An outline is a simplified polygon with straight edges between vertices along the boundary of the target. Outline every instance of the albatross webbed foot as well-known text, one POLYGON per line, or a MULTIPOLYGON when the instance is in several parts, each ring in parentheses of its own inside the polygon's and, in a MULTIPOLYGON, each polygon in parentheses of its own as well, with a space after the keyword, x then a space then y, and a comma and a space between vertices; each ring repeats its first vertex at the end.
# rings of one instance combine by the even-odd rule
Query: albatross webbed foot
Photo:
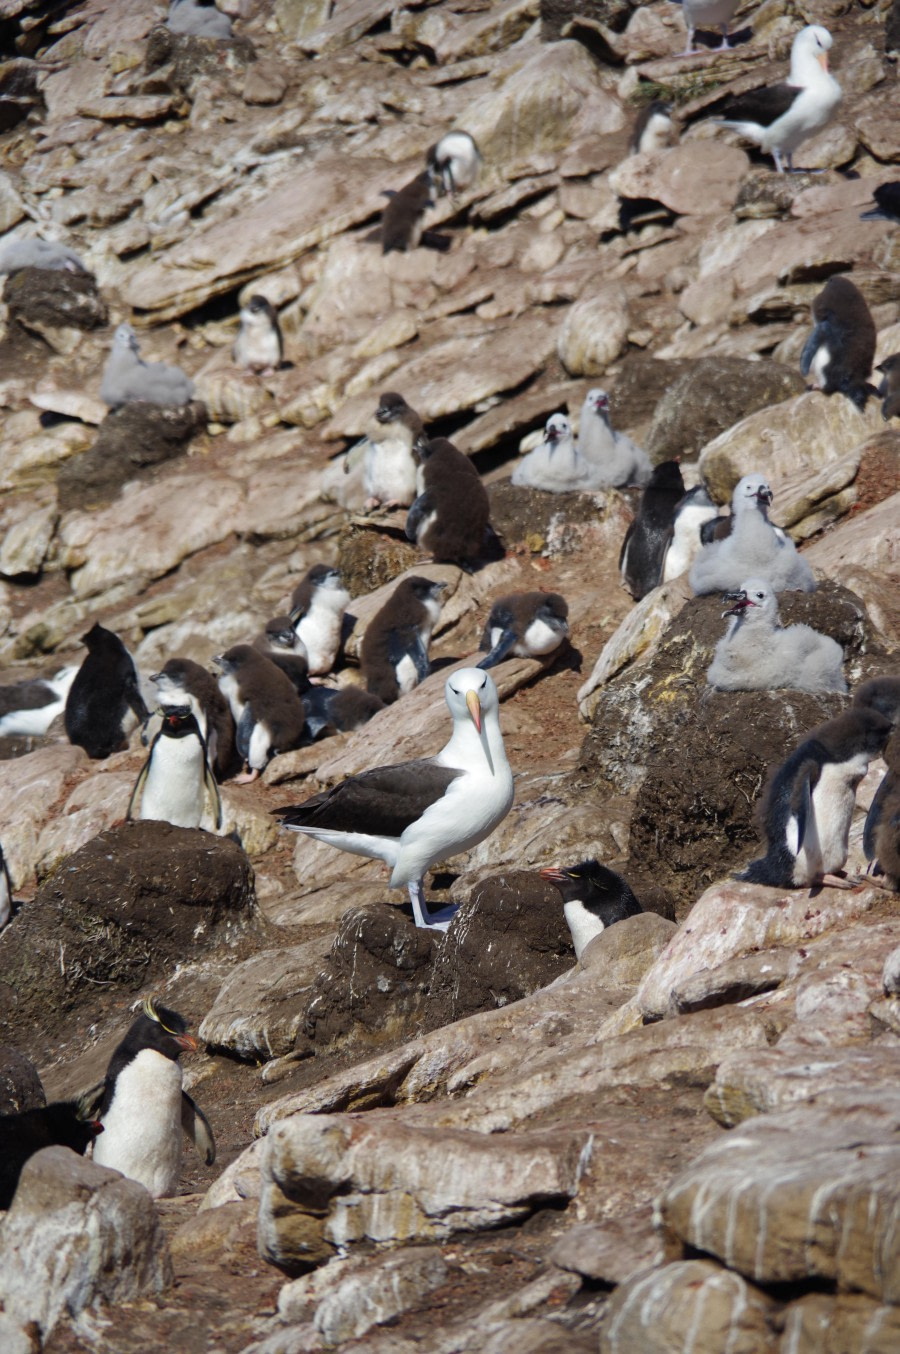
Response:
POLYGON ((408 883, 408 890, 416 926, 425 929, 432 929, 442 931, 446 931, 459 908, 456 904, 447 905, 430 913, 425 898, 422 880, 408 883))

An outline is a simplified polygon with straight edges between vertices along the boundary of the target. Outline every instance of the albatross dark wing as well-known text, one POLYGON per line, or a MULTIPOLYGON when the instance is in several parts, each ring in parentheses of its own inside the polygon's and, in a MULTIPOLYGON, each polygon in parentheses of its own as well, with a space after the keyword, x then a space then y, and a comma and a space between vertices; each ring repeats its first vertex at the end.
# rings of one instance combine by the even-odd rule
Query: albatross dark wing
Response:
POLYGON ((769 127, 788 111, 798 95, 803 92, 801 88, 787 83, 780 83, 770 86, 764 86, 752 91, 726 99, 716 110, 716 116, 731 121, 741 121, 755 123, 763 127, 769 127))
POLYGON ((375 768, 349 778, 330 790, 312 797, 297 806, 288 806, 274 811, 285 827, 313 827, 365 833, 378 836, 398 837, 434 803, 441 798, 461 771, 443 766, 431 759, 418 759, 397 765, 375 768))

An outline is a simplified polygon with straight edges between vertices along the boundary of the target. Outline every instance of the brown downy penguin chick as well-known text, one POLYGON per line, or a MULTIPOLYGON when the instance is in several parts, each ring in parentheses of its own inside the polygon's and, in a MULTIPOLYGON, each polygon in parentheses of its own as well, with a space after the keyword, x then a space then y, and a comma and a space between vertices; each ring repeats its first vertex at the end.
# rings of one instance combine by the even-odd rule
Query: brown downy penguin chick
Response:
POLYGON ((233 360, 240 366, 252 372, 270 375, 281 366, 283 361, 283 339, 277 314, 274 308, 264 296, 255 293, 240 310, 240 328, 232 349, 233 360))
POLYGON ((426 169, 392 195, 382 214, 381 227, 381 237, 382 251, 385 255, 393 251, 404 252, 417 248, 423 235, 425 213, 433 204, 434 183, 430 171, 426 169))
POLYGON ((308 736, 314 741, 323 734, 332 733, 351 732, 361 727, 385 706, 381 699, 356 685, 334 688, 319 685, 311 687, 303 697, 306 714, 306 728, 308 736))
POLYGON ((337 567, 320 563, 312 566, 294 590, 291 600, 290 620, 298 640, 306 651, 309 674, 316 676, 328 673, 334 668, 341 642, 344 613, 351 598, 343 583, 340 571, 337 567))
POLYGON ((678 136, 675 124, 671 116, 671 105, 665 101, 654 100, 643 108, 635 122, 629 144, 630 155, 664 149, 677 144, 678 136))
POLYGON ((854 707, 812 731, 770 778, 762 797, 759 821, 766 841, 766 856, 751 862, 736 878, 773 887, 805 887, 827 884, 843 888, 852 886, 837 875, 846 862, 850 827, 859 782, 865 774, 870 760, 882 753, 891 731, 891 722, 872 708, 854 707))
POLYGON ((896 724, 900 723, 900 675, 885 674, 867 680, 854 689, 852 705, 873 709, 896 724))
POLYGON ((187 705, 191 708, 206 742, 211 767, 218 781, 224 781, 240 770, 240 761, 236 750, 234 721, 227 701, 223 695, 215 678, 199 664, 188 658, 175 657, 167 660, 161 671, 150 676, 160 695, 162 704, 172 706, 187 705))
POLYGON ((360 662, 366 681, 367 690, 386 704, 392 703, 412 690, 430 674, 428 650, 433 629, 440 615, 440 594, 448 585, 418 576, 412 576, 402 580, 381 609, 369 623, 360 647, 360 662))
POLYGON ((465 563, 477 559, 482 551, 489 522, 490 506, 487 492, 476 469, 469 459, 446 438, 420 438, 413 449, 419 462, 422 482, 419 494, 411 506, 406 523, 406 537, 431 554, 435 561, 465 563))
POLYGON ((875 876, 884 876, 886 884, 895 891, 900 891, 900 734, 894 732, 885 749, 884 756, 888 769, 871 803, 864 827, 863 850, 875 876))
POLYGON ((868 381, 875 355, 877 336, 875 325, 863 295, 847 277, 833 275, 813 301, 812 312, 815 326, 804 347, 801 357, 801 371, 804 376, 811 375, 815 386, 827 394, 842 393, 862 411, 870 394, 877 393, 868 381))
POLYGON ((878 395, 882 400, 881 411, 884 422, 894 417, 900 417, 900 353, 889 357, 875 369, 883 375, 877 390, 878 395))
POLYGON ((500 598, 494 602, 481 639, 480 648, 489 652, 477 665, 481 669, 489 669, 509 656, 542 657, 556 651, 569 635, 568 606, 561 594, 537 592, 514 593, 500 598))
POLYGON ((229 703, 236 727, 237 750, 249 768, 247 772, 235 777, 236 783, 248 783, 256 779, 274 755, 299 747, 303 741, 305 718, 304 706, 291 681, 271 660, 250 645, 236 645, 212 660, 222 671, 219 686, 229 703))
POLYGON ((288 676, 298 694, 302 696, 310 688, 308 656, 305 646, 296 633, 290 616, 278 616, 267 622, 263 632, 254 641, 252 645, 267 657, 288 676))
POLYGON ((103 759, 126 746, 125 725, 129 709, 139 723, 147 723, 149 714, 140 692, 138 676, 133 659, 119 637, 97 623, 81 639, 89 650, 68 692, 64 717, 65 729, 70 742, 83 748, 92 759, 103 759))
POLYGON ((363 486, 366 497, 365 506, 367 510, 378 505, 408 507, 416 496, 417 470, 413 447, 424 432, 421 418, 398 392, 383 392, 374 415, 374 425, 367 439, 363 468, 363 486))
POLYGON ((87 1146, 104 1130, 99 1121, 88 1118, 84 1108, 77 1100, 53 1103, 12 1114, 0 1116, 0 1210, 8 1209, 12 1202, 23 1167, 34 1154, 46 1147, 62 1145, 83 1156, 87 1146))

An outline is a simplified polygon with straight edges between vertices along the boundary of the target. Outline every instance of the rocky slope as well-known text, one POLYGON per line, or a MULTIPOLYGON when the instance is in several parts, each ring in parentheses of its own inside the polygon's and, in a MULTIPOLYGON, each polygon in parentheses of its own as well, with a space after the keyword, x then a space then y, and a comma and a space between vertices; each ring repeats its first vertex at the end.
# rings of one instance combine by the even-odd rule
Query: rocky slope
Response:
MULTIPOLYGON (((900 435, 878 410, 806 390, 798 369, 812 299, 832 273, 849 273, 873 310, 880 360, 900 350, 900 232, 859 216, 900 162, 896 4, 773 0, 740 6, 734 50, 685 57, 682 13, 668 3, 443 0, 394 6, 375 0, 220 0, 235 21, 232 43, 171 37, 160 0, 0 0, 0 230, 65 241, 96 275, 17 273, 5 279, 0 347, 0 661, 5 684, 82 661, 80 637, 96 619, 124 637, 145 675, 179 652, 200 661, 255 636, 316 560, 342 564, 356 620, 341 680, 355 680, 360 636, 398 575, 410 569, 447 582, 429 679, 362 729, 276 758, 254 786, 224 785, 225 839, 121 821, 144 754, 139 742, 97 763, 63 736, 1 741, 0 836, 22 909, 0 936, 0 1089, 10 1110, 40 1095, 17 1051, 37 1063, 48 1099, 77 1093, 100 1078, 136 1001, 154 991, 198 1028, 206 1051, 185 1061, 188 1081, 219 1139, 215 1167, 186 1155, 179 1196, 151 1207, 143 1191, 63 1154, 28 1172, 0 1232, 0 1344, 11 1351, 302 1351, 355 1346, 383 1354, 532 1351, 885 1354, 900 1344, 896 1099, 900 924, 896 895, 877 888, 782 892, 729 879, 757 850, 752 811, 767 770, 808 729, 846 707, 843 695, 709 692, 703 677, 722 627, 720 603, 675 579, 633 606, 616 569, 634 492, 550 495, 508 484, 520 443, 558 409, 576 417, 588 387, 609 389, 614 423, 725 502, 742 474, 760 469, 775 490, 774 510, 820 578, 816 593, 784 595, 781 616, 826 630, 844 645, 848 685, 900 667, 900 435), (517 802, 491 839, 438 869, 428 892, 463 904, 447 935, 419 932, 375 864, 279 833, 270 812, 368 766, 436 750, 446 738, 445 668, 474 654, 493 598, 535 586, 565 595, 573 646, 549 665, 514 658, 495 670, 517 802), (506 554, 471 573, 428 562, 403 540, 401 515, 364 515, 358 477, 342 469, 384 389, 401 390, 434 432, 450 435, 482 471, 506 554), (827 25, 844 97, 836 119, 797 156, 812 171, 787 178, 703 119, 723 94, 781 77, 793 34, 808 21, 827 25), (429 213, 451 248, 382 255, 373 235, 385 197, 419 171, 426 148, 454 124, 475 134, 485 158, 479 183, 429 213), (592 854, 626 873, 647 911, 607 931, 576 964, 557 895, 535 872, 592 854), (197 401, 176 411, 106 413, 99 377, 116 324, 136 325, 145 358, 175 362, 194 379, 197 401), (240 302, 259 292, 278 308, 289 361, 271 377, 240 372, 229 358, 240 302), (644 101, 672 98, 684 128, 678 147, 626 159, 630 127, 644 101)), ((884 769, 878 761, 860 787, 848 869, 861 865, 862 817, 884 769)))

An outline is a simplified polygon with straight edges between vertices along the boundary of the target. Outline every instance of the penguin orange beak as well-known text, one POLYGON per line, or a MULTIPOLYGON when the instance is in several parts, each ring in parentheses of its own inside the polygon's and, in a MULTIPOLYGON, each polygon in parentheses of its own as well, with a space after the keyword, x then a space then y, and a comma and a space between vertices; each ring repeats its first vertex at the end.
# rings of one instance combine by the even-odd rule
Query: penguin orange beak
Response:
POLYGON ((555 867, 542 868, 539 873, 541 878, 552 883, 562 883, 567 882, 568 878, 567 874, 562 870, 555 867))
POLYGON ((480 701, 477 693, 473 689, 466 692, 466 703, 468 710, 477 730, 480 734, 482 726, 480 701))
POLYGON ((179 1045, 183 1050, 194 1052, 199 1051, 199 1042, 195 1037, 187 1034, 173 1036, 175 1043, 179 1045))

